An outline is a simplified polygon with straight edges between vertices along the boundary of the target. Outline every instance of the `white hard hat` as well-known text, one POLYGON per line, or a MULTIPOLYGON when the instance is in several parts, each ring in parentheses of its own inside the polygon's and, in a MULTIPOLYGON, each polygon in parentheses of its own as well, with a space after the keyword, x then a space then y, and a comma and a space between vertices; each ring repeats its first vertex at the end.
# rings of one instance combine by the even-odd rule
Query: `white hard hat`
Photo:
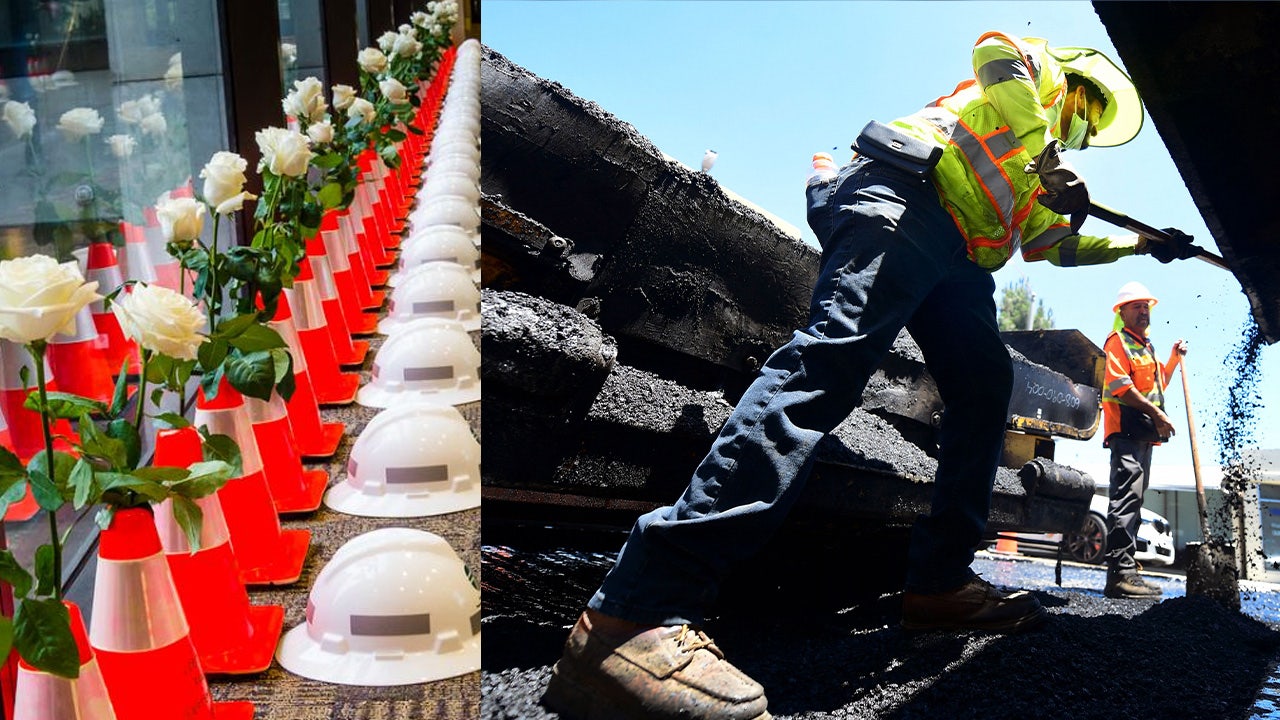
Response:
POLYGON ((441 261, 454 262, 470 269, 473 282, 480 283, 480 252, 474 242, 473 234, 453 225, 433 225, 414 228, 402 243, 399 261, 399 269, 387 279, 387 284, 393 288, 399 285, 415 267, 430 262, 441 261))
POLYGON ((416 398, 453 405, 479 401, 481 392, 479 378, 480 354, 470 336, 460 322, 436 318, 421 318, 408 323, 385 341, 374 357, 371 380, 358 391, 356 402, 367 407, 386 408, 399 401, 416 398))
POLYGON ((339 512, 368 517, 423 517, 455 512, 480 506, 480 447, 464 417, 454 407, 421 401, 397 405, 376 415, 360 434, 351 450, 345 480, 333 486, 324 497, 325 505, 339 512))
POLYGON ((1119 290, 1115 304, 1113 306, 1113 312, 1118 312, 1120 307, 1127 303, 1139 300, 1145 300, 1149 301, 1149 306, 1154 307, 1158 301, 1146 287, 1140 283, 1135 281, 1131 281, 1122 286, 1119 290))
POLYGON ((428 164, 424 174, 429 175, 435 172, 461 172, 469 175, 474 179, 479 180, 481 173, 480 164, 472 159, 456 157, 428 158, 428 164))
POLYGON ((451 195, 463 198, 473 203, 478 203, 481 194, 478 183, 467 174, 456 172, 447 174, 442 173, 425 178, 422 187, 418 193, 418 197, 424 201, 428 198, 440 195, 451 195))
POLYGON ((437 317, 459 321, 468 332, 479 330, 481 325, 480 306, 480 292, 473 281, 471 269, 454 262, 435 261, 419 265, 405 275, 392 291, 387 315, 378 323, 378 333, 391 334, 409 322, 424 317, 437 317))
POLYGON ((413 210, 409 217, 409 222, 415 226, 420 225, 424 226, 438 224, 454 225, 470 232, 476 232, 481 224, 478 204, 458 196, 437 196, 426 198, 421 206, 413 210))
POLYGON ((426 531, 404 528, 383 528, 359 535, 342 546, 319 573, 309 595, 305 622, 282 636, 276 658, 286 670, 311 679, 347 685, 390 686, 429 682, 476 671, 480 666, 480 592, 473 575, 445 539, 426 531))

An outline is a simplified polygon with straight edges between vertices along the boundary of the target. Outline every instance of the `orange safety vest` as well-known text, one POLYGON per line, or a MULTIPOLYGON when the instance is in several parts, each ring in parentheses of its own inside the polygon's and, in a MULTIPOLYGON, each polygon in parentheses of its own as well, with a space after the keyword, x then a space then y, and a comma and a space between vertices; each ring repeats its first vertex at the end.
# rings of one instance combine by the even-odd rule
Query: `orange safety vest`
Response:
POLYGON ((1162 410, 1164 406, 1164 368, 1156 357, 1154 348, 1149 339, 1137 336, 1126 328, 1111 332, 1104 343, 1104 351, 1106 358, 1102 404, 1104 419, 1104 442, 1114 433, 1120 432, 1120 395, 1129 391, 1139 392, 1149 401, 1162 410))

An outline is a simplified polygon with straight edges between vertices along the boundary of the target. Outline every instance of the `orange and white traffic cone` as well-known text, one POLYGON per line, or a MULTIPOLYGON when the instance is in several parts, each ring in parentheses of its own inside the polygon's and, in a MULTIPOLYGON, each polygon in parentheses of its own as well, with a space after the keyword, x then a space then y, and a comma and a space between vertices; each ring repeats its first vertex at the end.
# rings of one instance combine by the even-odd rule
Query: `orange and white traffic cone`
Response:
MULTIPOLYGON (((3 517, 4 522, 22 522, 30 519, 36 515, 40 509, 29 486, 22 499, 9 505, 3 517)), ((14 446, 3 412, 0 412, 0 445, 13 452, 14 446)))
POLYGON ((325 256, 328 258, 339 300, 341 304, 351 335, 356 336, 372 335, 376 330, 377 314, 364 312, 346 248, 346 242, 339 231, 339 224, 336 214, 326 213, 323 217, 320 231, 317 236, 322 242, 325 256))
POLYGON ((121 221, 120 225, 125 241, 123 256, 117 256, 125 279, 151 284, 156 281, 156 273, 147 242, 145 227, 140 225, 134 225, 125 221, 121 221))
POLYGON ((117 716, 113 708, 98 662, 90 645, 81 612, 76 604, 64 601, 68 611, 71 629, 79 655, 79 671, 77 679, 68 679, 35 669, 24 660, 19 658, 12 720, 116 720, 117 716))
POLYGON ((241 453, 242 475, 229 481, 217 493, 230 535, 232 547, 239 565, 241 580, 248 585, 286 585, 298 581, 310 542, 310 530, 282 530, 269 487, 263 472, 262 460, 243 398, 223 377, 215 398, 209 400, 202 387, 198 395, 194 425, 206 427, 210 433, 228 435, 236 441, 241 453))
POLYGON ((320 505, 329 479, 329 473, 322 469, 304 470, 284 400, 274 392, 269 402, 246 396, 245 401, 253 427, 253 432, 259 448, 265 474, 277 514, 313 513, 320 505))
POLYGON ((996 543, 993 552, 1006 555, 1014 555, 1018 554, 1018 545, 1016 539, 1010 535, 1005 533, 998 533, 996 543))
MULTIPOLYGON (((155 507, 155 523, 201 666, 206 675, 232 675, 258 673, 268 669, 283 626, 283 607, 278 605, 250 605, 248 595, 242 582, 218 496, 214 494, 193 501, 203 511, 199 550, 193 553, 186 535, 174 518, 170 500, 155 507)), ((156 439, 155 466, 186 467, 202 459, 200 435, 192 426, 178 430, 161 430, 156 439)))
POLYGON ((349 331, 337 297, 337 292, 328 263, 328 258, 323 252, 323 243, 317 241, 319 252, 312 256, 312 242, 308 241, 308 255, 300 261, 298 274, 294 280, 294 294, 298 301, 299 317, 305 316, 310 326, 322 321, 329 335, 336 360, 341 366, 362 365, 370 347, 369 340, 353 340, 349 331))
MULTIPOLYGON (((36 385, 35 361, 24 346, 0 338, 0 409, 8 426, 11 445, 7 446, 25 463, 33 456, 45 448, 42 422, 39 413, 24 407, 25 401, 36 385), (22 378, 25 367, 26 383, 22 378)), ((70 424, 66 420, 58 419, 51 424, 55 450, 66 450, 69 446, 64 438, 74 437, 70 424)), ((58 386, 46 360, 46 385, 48 390, 56 390, 58 386)))
POLYGON ((167 242, 153 206, 144 209, 146 224, 144 230, 144 236, 155 277, 154 283, 179 292, 181 267, 178 260, 169 255, 167 249, 167 242))
POLYGON ((76 314, 74 331, 69 334, 56 334, 50 339, 46 352, 53 373, 58 377, 62 390, 96 400, 109 403, 114 393, 114 385, 104 348, 99 342, 99 335, 90 306, 86 305, 76 314))
POLYGON ((252 703, 213 703, 150 510, 143 508, 117 509, 110 526, 100 534, 91 625, 89 636, 118 720, 152 720, 158 718, 180 718, 194 720, 250 720, 254 714, 252 703))
MULTIPOLYGON (((106 361, 113 375, 117 375, 127 359, 128 363, 126 370, 127 374, 136 375, 140 370, 140 359, 136 342, 124 335, 117 316, 105 307, 105 300, 100 299, 90 306, 96 328, 99 334, 99 344, 103 346, 106 361)), ((90 281, 98 281, 100 291, 106 295, 123 285, 124 279, 118 263, 116 249, 108 242, 95 242, 90 244, 88 251, 86 279, 90 281)))
POLYGON ((293 318, 288 293, 281 295, 277 308, 275 318, 267 324, 278 332, 287 344, 293 360, 295 377, 304 374, 308 375, 308 383, 313 390, 318 405, 346 405, 353 402, 360 383, 359 373, 342 373, 333 357, 331 344, 327 356, 314 358, 321 363, 312 365, 312 356, 306 353, 293 318))
POLYGON ((385 292, 373 290, 375 286, 385 285, 385 274, 383 274, 380 283, 376 283, 376 276, 372 276, 365 260, 365 255, 354 233, 350 222, 344 222, 343 216, 336 213, 338 224, 338 235, 346 252, 353 277, 358 300, 362 309, 373 310, 380 308, 385 297, 385 292))

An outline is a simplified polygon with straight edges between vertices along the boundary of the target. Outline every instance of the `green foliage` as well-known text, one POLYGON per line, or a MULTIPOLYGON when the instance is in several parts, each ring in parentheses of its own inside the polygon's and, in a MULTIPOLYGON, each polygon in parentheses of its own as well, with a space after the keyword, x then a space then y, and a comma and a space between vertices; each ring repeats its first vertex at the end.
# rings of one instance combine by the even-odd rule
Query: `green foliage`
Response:
POLYGON ((1024 277, 1002 288, 998 309, 998 327, 1002 331, 1034 329, 1038 330, 1054 328, 1053 312, 1045 308, 1042 298, 1034 308, 1034 316, 1031 315, 1033 304, 1036 300, 1028 279, 1024 277), (1027 326, 1028 319, 1033 317, 1031 328, 1027 326))

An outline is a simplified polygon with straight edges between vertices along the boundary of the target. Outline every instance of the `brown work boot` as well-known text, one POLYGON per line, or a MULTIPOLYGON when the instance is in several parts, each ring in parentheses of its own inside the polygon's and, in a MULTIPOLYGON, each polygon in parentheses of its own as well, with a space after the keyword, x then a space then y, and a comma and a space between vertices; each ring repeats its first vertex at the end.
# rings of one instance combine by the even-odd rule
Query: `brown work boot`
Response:
POLYGON ((1150 599, 1161 596, 1163 592, 1160 587, 1152 583, 1146 583, 1136 572, 1108 572, 1104 593, 1106 597, 1114 599, 1150 599))
POLYGON ((997 632, 1016 632, 1037 627, 1046 620, 1047 614, 1034 595, 1024 590, 1008 591, 999 588, 976 576, 965 584, 951 591, 936 594, 904 593, 902 620, 902 628, 909 631, 930 630, 981 630, 997 632))
POLYGON ((689 720, 770 720, 764 688, 724 659, 722 653, 707 635, 688 626, 626 627, 626 623, 590 611, 581 615, 567 640, 562 658, 553 667, 552 676, 543 700, 548 707, 575 720, 660 720, 666 718, 689 720))

